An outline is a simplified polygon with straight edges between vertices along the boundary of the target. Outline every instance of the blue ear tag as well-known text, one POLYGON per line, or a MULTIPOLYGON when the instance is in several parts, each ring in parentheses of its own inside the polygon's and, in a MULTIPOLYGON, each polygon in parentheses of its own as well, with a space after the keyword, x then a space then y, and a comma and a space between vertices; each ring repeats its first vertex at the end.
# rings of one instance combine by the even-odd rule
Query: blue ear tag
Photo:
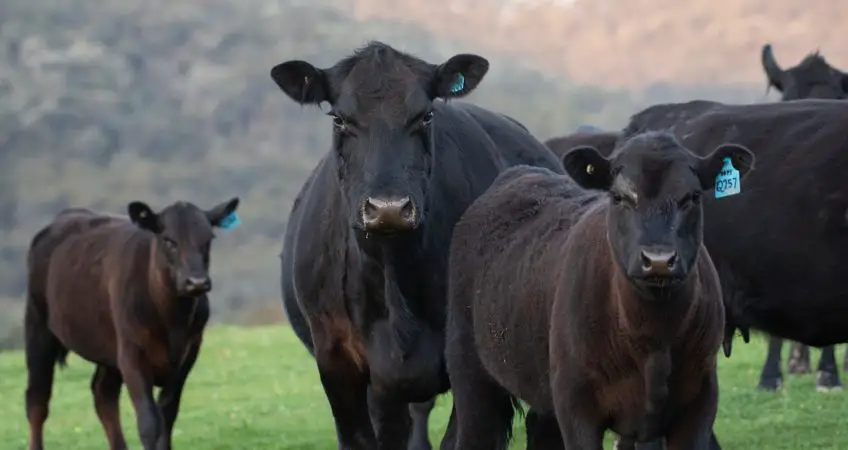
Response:
POLYGON ((741 187, 739 171, 734 168, 730 157, 724 157, 724 164, 719 174, 716 178, 715 189, 715 198, 721 198, 741 193, 741 187))
POLYGON ((241 223, 240 219, 235 211, 234 211, 219 221, 219 227, 226 230, 234 229, 239 226, 241 223))
POLYGON ((464 76, 460 73, 461 74, 457 74, 457 80, 450 88, 450 92, 455 94, 463 90, 465 85, 465 80, 464 76))

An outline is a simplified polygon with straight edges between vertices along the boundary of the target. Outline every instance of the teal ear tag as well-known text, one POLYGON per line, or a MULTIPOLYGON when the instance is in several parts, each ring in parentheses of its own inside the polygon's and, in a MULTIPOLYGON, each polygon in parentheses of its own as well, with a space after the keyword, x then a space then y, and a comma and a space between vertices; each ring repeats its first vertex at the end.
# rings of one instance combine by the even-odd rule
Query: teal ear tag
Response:
POLYGON ((240 219, 235 211, 234 211, 219 221, 219 227, 223 229, 228 230, 238 227, 241 223, 240 219))
POLYGON ((455 83, 450 87, 450 92, 455 94, 462 91, 464 89, 465 85, 465 80, 464 76, 460 73, 461 74, 457 74, 457 79, 455 83))
POLYGON ((719 174, 716 178, 715 189, 715 198, 717 199, 738 194, 741 193, 741 187, 739 171, 733 167, 731 158, 725 156, 724 160, 724 164, 719 174))

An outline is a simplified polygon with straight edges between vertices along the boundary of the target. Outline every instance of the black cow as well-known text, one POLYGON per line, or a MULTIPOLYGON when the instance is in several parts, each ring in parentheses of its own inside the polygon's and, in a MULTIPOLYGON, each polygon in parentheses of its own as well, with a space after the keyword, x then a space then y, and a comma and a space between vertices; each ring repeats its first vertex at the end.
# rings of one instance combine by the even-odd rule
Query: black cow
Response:
MULTIPOLYGON (((807 98, 832 99, 845 99, 848 94, 848 74, 833 67, 817 52, 810 54, 796 66, 785 70, 781 68, 774 57, 771 45, 765 44, 762 50, 762 64, 770 86, 781 92, 783 101, 807 98)), ((783 339, 772 335, 769 339, 768 353, 761 375, 759 387, 765 390, 777 390, 782 384, 781 358, 783 339)), ((817 389, 822 391, 841 389, 842 385, 836 363, 835 350, 833 346, 825 346, 822 350, 817 371, 817 389)), ((798 374, 811 372, 809 350, 808 346, 793 341, 788 362, 788 373, 798 374)), ((844 360, 844 368, 848 371, 848 348, 844 360)))
MULTIPOLYGON (((841 180, 848 167, 848 139, 842 125, 848 117, 848 102, 833 100, 796 100, 787 102, 746 105, 729 105, 706 101, 655 105, 636 114, 623 132, 624 136, 649 130, 670 129, 689 147, 699 149, 701 145, 729 140, 744 145, 755 153, 760 168, 746 180, 748 195, 732 197, 722 202, 706 202, 705 242, 722 277, 728 320, 728 337, 738 328, 747 342, 750 328, 813 346, 828 346, 848 341, 848 285, 841 282, 848 274, 841 247, 848 243, 848 186, 841 180), (816 180, 802 184, 801 180, 816 180)), ((607 143, 599 149, 610 149, 621 134, 607 132, 607 143)), ((561 154, 568 150, 548 140, 554 153, 561 154)), ((730 340, 724 352, 730 353, 730 340)), ((578 141, 568 140, 570 146, 578 141)))
POLYGON ((448 249, 453 227, 469 204, 478 197, 504 168, 519 164, 536 165, 563 172, 560 161, 515 120, 470 104, 443 101, 464 96, 475 89, 490 67, 485 58, 471 54, 458 54, 437 66, 378 42, 373 42, 329 68, 319 69, 304 61, 289 61, 273 67, 271 77, 292 100, 302 104, 330 103, 334 143, 300 191, 290 216, 282 257, 282 282, 287 312, 304 344, 313 348, 322 383, 334 416, 339 444, 343 448, 396 450, 408 446, 409 425, 408 402, 425 402, 450 389, 443 357, 448 249))
POLYGON ((718 275, 702 242, 702 191, 711 193, 727 159, 732 161, 742 178, 754 164, 750 151, 733 143, 720 145, 704 158, 690 153, 671 134, 649 132, 620 143, 610 157, 601 156, 594 147, 577 147, 562 157, 570 178, 543 169, 524 166, 507 169, 484 195, 474 202, 455 228, 450 257, 446 359, 456 406, 456 449, 506 449, 516 399, 522 399, 548 420, 543 426, 561 431, 547 434, 549 441, 535 443, 541 448, 601 449, 605 428, 622 435, 618 448, 634 449, 635 443, 665 438, 668 449, 707 449, 718 400, 716 361, 724 330, 724 312, 718 275))
POLYGON ((848 74, 833 67, 817 52, 809 54, 796 66, 785 70, 780 67, 775 58, 770 44, 765 44, 762 49, 761 59, 763 68, 767 77, 769 87, 773 87, 780 92, 784 101, 802 99, 844 99, 848 94, 848 74))

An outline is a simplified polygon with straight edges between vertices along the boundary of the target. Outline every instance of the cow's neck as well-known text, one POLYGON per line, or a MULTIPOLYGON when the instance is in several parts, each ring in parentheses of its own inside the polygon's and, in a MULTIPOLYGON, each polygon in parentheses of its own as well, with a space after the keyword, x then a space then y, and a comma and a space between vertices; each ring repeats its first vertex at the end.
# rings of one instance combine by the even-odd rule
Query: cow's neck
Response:
POLYGON ((697 284, 697 279, 694 273, 677 289, 656 289, 646 290, 635 286, 626 279, 621 270, 613 270, 613 278, 610 285, 616 315, 622 330, 627 330, 628 336, 634 344, 648 351, 658 350, 672 345, 679 331, 691 310, 697 284))

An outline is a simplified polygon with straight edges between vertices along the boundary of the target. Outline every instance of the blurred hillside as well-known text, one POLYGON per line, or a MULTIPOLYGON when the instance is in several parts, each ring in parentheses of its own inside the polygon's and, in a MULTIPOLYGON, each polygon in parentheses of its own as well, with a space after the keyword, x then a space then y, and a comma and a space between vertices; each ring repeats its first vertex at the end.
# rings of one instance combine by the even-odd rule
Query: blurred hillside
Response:
MULTIPOLYGON (((25 285, 25 252, 31 236, 61 208, 76 205, 123 213, 128 202, 141 198, 158 209, 179 198, 207 207, 235 195, 242 197, 242 228, 221 234, 213 248, 214 320, 254 322, 280 318, 278 255, 289 209, 298 188, 329 144, 330 124, 320 110, 298 106, 281 94, 268 76, 271 66, 286 59, 304 59, 327 67, 369 39, 379 39, 437 64, 458 52, 476 52, 488 58, 493 68, 469 100, 517 117, 542 139, 569 131, 582 123, 619 128, 631 113, 654 102, 706 98, 737 102, 765 100, 758 60, 758 41, 753 37, 747 50, 734 47, 729 58, 703 36, 674 34, 667 39, 655 25, 661 1, 631 0, 651 12, 649 23, 633 10, 573 17, 547 6, 518 13, 505 26, 498 0, 413 2, 400 0, 390 9, 379 0, 159 0, 108 2, 93 0, 3 0, 0 9, 0 348, 19 337, 20 307, 25 285), (624 89, 603 87, 616 83, 618 79, 654 81, 686 79, 686 83, 663 82, 624 89), (681 48, 704 47, 691 57, 660 63, 645 54, 677 55, 681 48), (606 41, 602 34, 585 34, 603 27, 634 29, 644 28, 606 41), (687 77, 690 59, 713 71, 694 79, 687 77), (676 43, 672 50, 659 50, 668 42, 676 43)), ((774 38, 778 58, 788 65, 805 53, 774 38)), ((803 36, 819 36, 830 22, 822 21, 803 36)), ((702 13, 706 21, 727 19, 724 15, 702 13)))
POLYGON ((763 43, 769 41, 774 45, 777 58, 784 65, 793 65, 818 47, 828 60, 837 67, 848 68, 848 49, 844 44, 844 28, 848 20, 848 8, 843 0, 541 0, 447 0, 437 1, 397 0, 349 0, 354 4, 357 18, 383 18, 416 23, 440 36, 455 38, 467 44, 482 45, 488 50, 501 50, 525 55, 528 61, 551 72, 569 76, 580 82, 636 87, 658 82, 685 84, 711 83, 720 80, 724 83, 756 83, 764 87, 758 56, 763 43), (491 8, 492 3, 508 4, 507 8, 491 8))

